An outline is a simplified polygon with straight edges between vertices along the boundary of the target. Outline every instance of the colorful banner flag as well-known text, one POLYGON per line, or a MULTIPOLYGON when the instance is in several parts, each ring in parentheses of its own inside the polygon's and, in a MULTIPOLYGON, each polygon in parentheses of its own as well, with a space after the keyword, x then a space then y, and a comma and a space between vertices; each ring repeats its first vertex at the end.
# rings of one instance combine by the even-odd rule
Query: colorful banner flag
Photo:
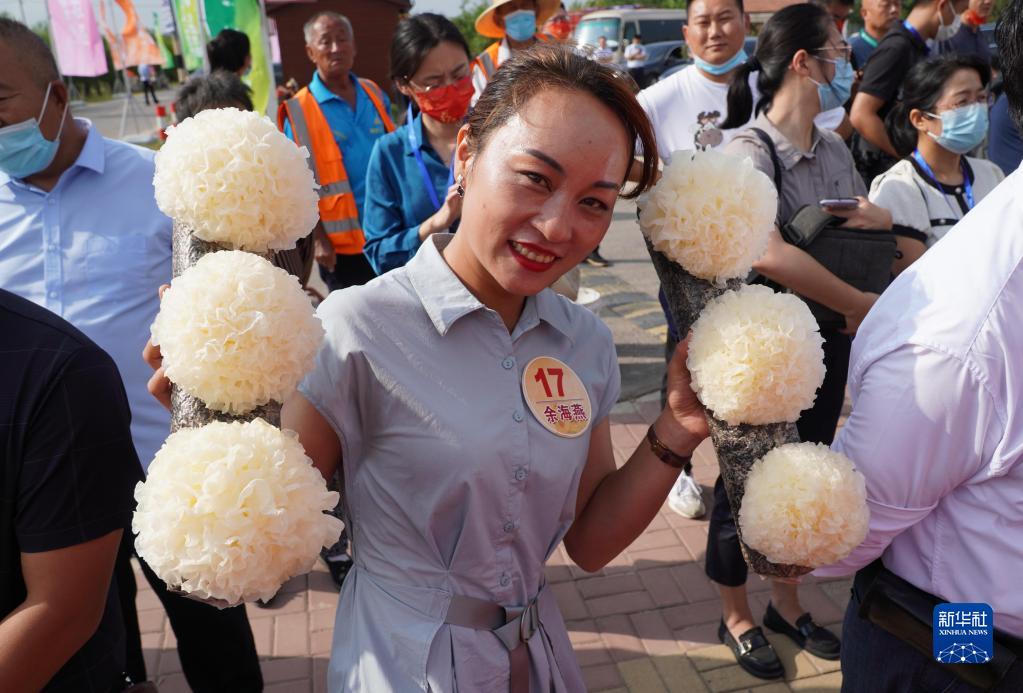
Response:
POLYGON ((174 56, 167 34, 162 31, 163 26, 157 13, 154 11, 154 17, 155 37, 163 58, 163 68, 166 70, 172 70, 175 66, 174 56))
POLYGON ((110 44, 113 61, 116 70, 126 66, 151 65, 160 65, 164 59, 153 38, 144 27, 140 25, 137 12, 132 0, 114 0, 124 13, 124 23, 118 35, 114 33, 113 25, 106 16, 106 3, 100 2, 100 19, 103 25, 104 34, 110 44))
POLYGON ((89 77, 105 74, 108 68, 103 46, 92 5, 91 0, 48 0, 48 6, 51 19, 52 38, 60 71, 63 75, 89 77))
POLYGON ((210 36, 214 36, 225 28, 232 28, 244 33, 249 37, 251 56, 251 71, 242 79, 251 87, 253 104, 257 112, 266 113, 271 104, 271 92, 274 86, 271 64, 267 54, 267 44, 264 34, 266 27, 266 20, 259 0, 205 0, 204 7, 207 28, 210 36))
POLYGON ((201 0, 174 0, 175 18, 177 23, 185 69, 190 72, 202 67, 205 62, 205 38, 201 22, 199 4, 201 0))

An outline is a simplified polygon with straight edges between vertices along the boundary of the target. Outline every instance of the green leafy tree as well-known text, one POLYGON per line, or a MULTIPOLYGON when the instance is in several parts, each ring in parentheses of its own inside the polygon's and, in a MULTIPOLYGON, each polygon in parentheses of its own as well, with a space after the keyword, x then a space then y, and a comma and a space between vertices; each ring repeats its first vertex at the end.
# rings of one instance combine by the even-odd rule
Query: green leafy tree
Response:
POLYGON ((485 49, 494 39, 482 36, 475 31, 475 20, 490 4, 484 0, 463 0, 460 9, 460 13, 452 18, 453 23, 457 26, 469 45, 472 55, 477 55, 485 49))

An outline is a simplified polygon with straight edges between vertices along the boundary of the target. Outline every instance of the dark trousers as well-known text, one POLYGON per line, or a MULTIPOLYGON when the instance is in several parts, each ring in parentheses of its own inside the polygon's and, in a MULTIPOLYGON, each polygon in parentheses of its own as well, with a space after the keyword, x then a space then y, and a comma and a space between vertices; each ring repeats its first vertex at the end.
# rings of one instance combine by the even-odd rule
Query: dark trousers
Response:
POLYGON ((353 255, 347 255, 337 254, 335 267, 333 271, 329 271, 320 264, 319 269, 320 275, 329 291, 333 291, 365 284, 377 276, 372 266, 363 254, 353 255))
MULTIPOLYGON (((860 599, 854 592, 845 613, 842 632, 841 668, 843 676, 842 693, 975 693, 981 690, 958 679, 954 674, 893 635, 858 615, 860 599)), ((1000 684, 992 690, 1002 692, 1023 691, 1023 663, 1017 661, 1009 670, 1000 684)))
MULTIPOLYGON (((247 617, 244 605, 222 610, 170 592, 164 582, 139 558, 143 573, 165 610, 176 638, 182 669, 189 686, 195 693, 218 693, 225 691, 244 693, 262 691, 263 681, 253 636, 247 617)), ((131 532, 127 529, 118 556, 115 570, 126 634, 127 672, 136 683, 147 680, 135 603, 137 587, 130 560, 133 553, 131 532)))
MULTIPOLYGON (((803 412, 796 423, 801 440, 829 445, 833 440, 843 404, 851 344, 851 338, 834 330, 821 330, 824 341, 824 360, 826 371, 824 381, 818 391, 814 406, 803 412)), ((705 570, 708 577, 716 583, 731 587, 744 585, 748 575, 747 566, 742 555, 735 519, 732 514, 723 482, 719 475, 714 487, 714 502, 709 523, 705 570)))
POLYGON ((146 105, 149 105, 149 98, 151 94, 154 103, 157 104, 159 103, 152 81, 142 81, 142 86, 146 105))
POLYGON ((637 68, 628 68, 628 72, 637 85, 641 89, 647 86, 647 81, 645 69, 642 67, 637 68))

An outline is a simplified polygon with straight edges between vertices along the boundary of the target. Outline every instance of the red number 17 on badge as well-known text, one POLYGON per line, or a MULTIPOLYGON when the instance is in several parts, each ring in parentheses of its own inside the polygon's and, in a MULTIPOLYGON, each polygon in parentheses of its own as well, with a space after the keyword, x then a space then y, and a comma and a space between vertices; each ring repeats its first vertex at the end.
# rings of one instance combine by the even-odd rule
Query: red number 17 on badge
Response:
POLYGON ((563 379, 564 371, 560 368, 541 368, 537 369, 534 380, 542 385, 548 398, 554 397, 548 380, 548 376, 556 378, 557 396, 560 398, 566 397, 563 386, 563 379))

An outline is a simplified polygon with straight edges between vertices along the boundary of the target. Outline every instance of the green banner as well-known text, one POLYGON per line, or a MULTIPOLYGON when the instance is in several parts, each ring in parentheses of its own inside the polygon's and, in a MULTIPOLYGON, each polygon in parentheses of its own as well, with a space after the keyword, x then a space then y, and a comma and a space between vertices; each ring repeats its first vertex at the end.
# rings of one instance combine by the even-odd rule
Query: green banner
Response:
POLYGON ((251 71, 242 79, 251 87, 253 104, 256 111, 265 114, 270 102, 270 93, 274 85, 269 58, 266 52, 266 42, 264 36, 265 21, 259 0, 204 0, 204 7, 206 26, 210 36, 214 36, 225 28, 231 28, 245 33, 249 37, 251 54, 251 71))
POLYGON ((173 70, 175 66, 174 57, 169 37, 161 32, 161 25, 158 14, 154 11, 153 16, 154 37, 161 51, 164 60, 163 67, 166 70, 173 70))
POLYGON ((175 14, 185 69, 190 72, 203 67, 205 52, 205 39, 201 24, 199 4, 200 0, 174 0, 175 14))

